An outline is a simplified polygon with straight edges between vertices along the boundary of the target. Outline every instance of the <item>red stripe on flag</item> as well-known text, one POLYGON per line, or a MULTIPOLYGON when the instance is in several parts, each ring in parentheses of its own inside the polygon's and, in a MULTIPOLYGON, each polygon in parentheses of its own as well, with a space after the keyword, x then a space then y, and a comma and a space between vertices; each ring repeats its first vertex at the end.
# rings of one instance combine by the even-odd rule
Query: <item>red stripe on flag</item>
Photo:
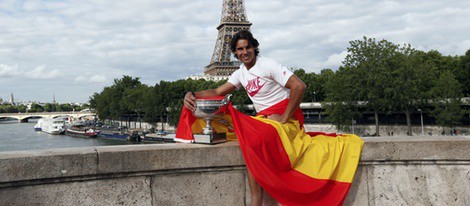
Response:
MULTIPOLYGON (((268 116, 273 114, 277 114, 282 115, 286 109, 289 102, 289 99, 286 99, 282 101, 277 103, 274 105, 264 110, 260 111, 257 115, 263 115, 268 116)), ((292 116, 294 118, 299 121, 300 125, 303 126, 304 122, 304 117, 301 109, 298 107, 294 112, 292 116)))
POLYGON ((192 124, 198 119, 193 115, 192 111, 187 108, 183 106, 183 108, 180 117, 175 136, 177 139, 185 141, 185 140, 190 141, 194 140, 193 135, 191 128, 192 124))

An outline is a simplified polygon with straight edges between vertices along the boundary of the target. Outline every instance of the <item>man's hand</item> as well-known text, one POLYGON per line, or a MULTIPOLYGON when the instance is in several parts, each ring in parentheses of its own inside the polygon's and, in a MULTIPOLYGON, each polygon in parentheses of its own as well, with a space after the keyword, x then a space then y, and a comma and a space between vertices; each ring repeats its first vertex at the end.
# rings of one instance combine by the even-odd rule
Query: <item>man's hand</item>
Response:
POLYGON ((277 114, 274 114, 270 115, 266 118, 277 121, 283 124, 287 122, 287 120, 284 120, 282 115, 277 114))
POLYGON ((193 94, 192 92, 187 92, 184 97, 184 106, 188 108, 189 110, 194 111, 196 110, 196 104, 195 102, 196 98, 193 94))

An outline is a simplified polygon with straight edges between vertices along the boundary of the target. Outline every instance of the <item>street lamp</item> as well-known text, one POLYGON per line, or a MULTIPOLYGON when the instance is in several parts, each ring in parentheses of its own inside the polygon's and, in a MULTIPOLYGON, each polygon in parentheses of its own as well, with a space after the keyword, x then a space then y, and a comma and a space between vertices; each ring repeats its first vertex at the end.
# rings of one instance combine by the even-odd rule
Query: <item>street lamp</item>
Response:
POLYGON ((420 112, 421 122, 421 134, 424 135, 424 130, 423 121, 422 110, 420 109, 417 110, 420 112))
POLYGON ((352 121, 352 134, 356 133, 354 131, 354 126, 356 123, 356 122, 353 118, 352 121))
POLYGON ((316 102, 316 92, 314 90, 313 94, 314 98, 314 102, 316 102))

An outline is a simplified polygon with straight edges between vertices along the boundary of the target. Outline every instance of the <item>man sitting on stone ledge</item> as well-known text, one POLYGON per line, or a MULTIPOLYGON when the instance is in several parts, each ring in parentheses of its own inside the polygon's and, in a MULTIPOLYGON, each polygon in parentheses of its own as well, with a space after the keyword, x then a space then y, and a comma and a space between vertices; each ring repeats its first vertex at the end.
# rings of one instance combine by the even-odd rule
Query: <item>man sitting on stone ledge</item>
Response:
POLYGON ((178 126, 175 141, 188 142, 193 140, 191 127, 195 120, 191 113, 196 109, 195 99, 219 96, 224 96, 243 86, 252 101, 255 108, 258 113, 255 117, 249 116, 238 111, 229 104, 227 108, 228 119, 232 124, 248 169, 248 178, 251 191, 252 205, 263 205, 263 190, 283 205, 340 205, 344 200, 351 184, 359 159, 363 143, 361 139, 354 135, 342 135, 305 132, 303 125, 304 118, 299 106, 306 88, 305 84, 293 73, 284 66, 268 58, 259 57, 259 44, 249 31, 244 30, 237 33, 231 41, 231 49, 235 57, 243 63, 238 70, 231 75, 228 82, 215 89, 193 92, 187 92, 184 98, 184 106, 178 126))

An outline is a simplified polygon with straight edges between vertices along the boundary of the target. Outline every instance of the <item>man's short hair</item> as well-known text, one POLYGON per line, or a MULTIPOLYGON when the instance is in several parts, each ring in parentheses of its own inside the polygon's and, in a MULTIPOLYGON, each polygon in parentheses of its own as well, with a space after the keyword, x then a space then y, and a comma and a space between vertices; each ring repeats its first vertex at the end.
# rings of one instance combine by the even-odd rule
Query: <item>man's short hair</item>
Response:
POLYGON ((248 41, 249 45, 254 47, 255 51, 255 56, 258 56, 259 52, 259 42, 255 39, 250 31, 246 30, 241 30, 234 35, 231 41, 230 45, 232 53, 234 53, 234 57, 238 59, 237 55, 235 54, 237 43, 240 39, 243 39, 248 41))

